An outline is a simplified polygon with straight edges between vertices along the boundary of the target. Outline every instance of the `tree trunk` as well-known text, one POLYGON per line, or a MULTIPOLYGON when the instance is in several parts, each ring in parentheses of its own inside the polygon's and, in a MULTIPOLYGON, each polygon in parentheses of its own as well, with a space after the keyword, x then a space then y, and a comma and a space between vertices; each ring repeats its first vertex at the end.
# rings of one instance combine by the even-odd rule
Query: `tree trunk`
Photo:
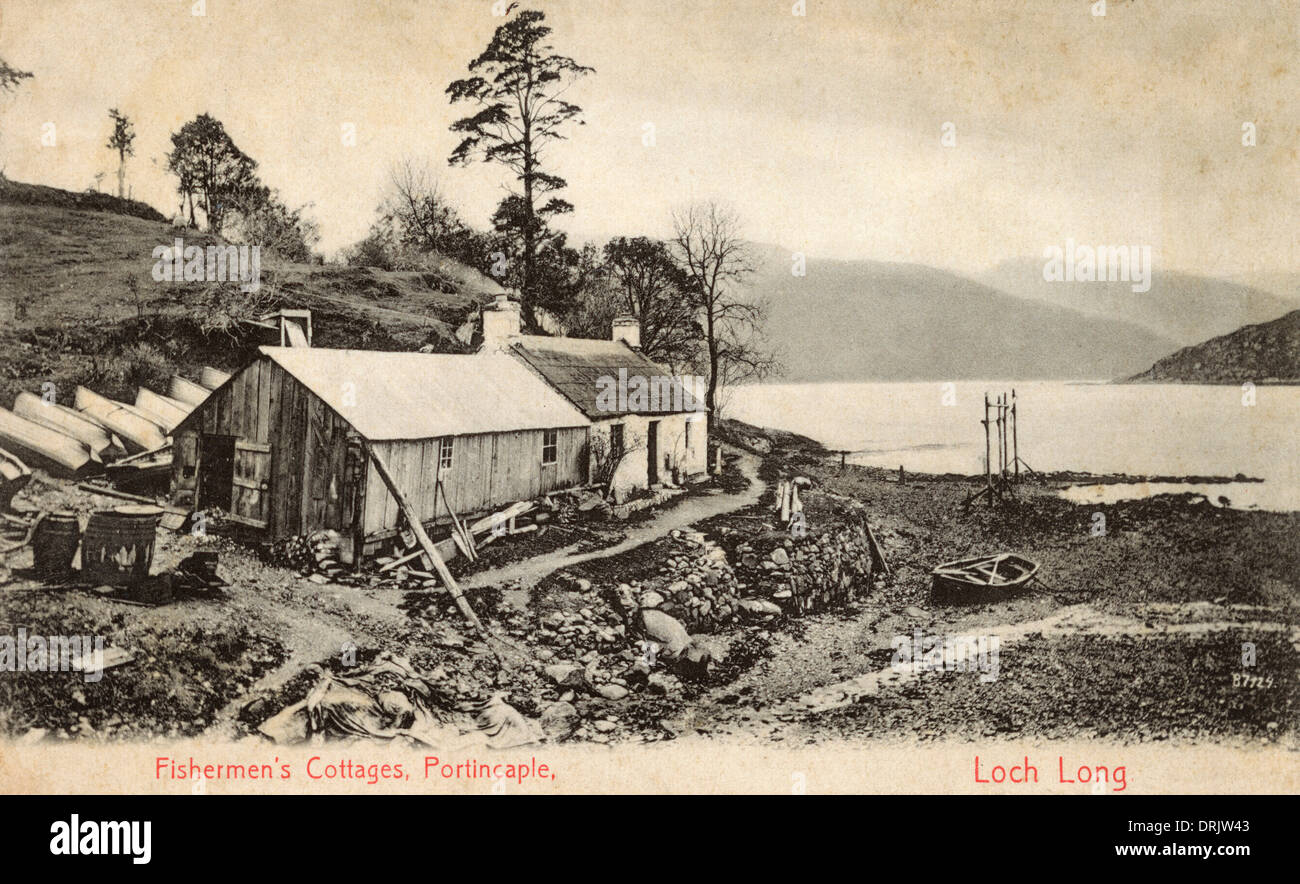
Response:
POLYGON ((535 217, 532 172, 534 166, 529 126, 525 124, 524 137, 524 164, 525 168, 524 181, 525 220, 524 235, 524 267, 523 282, 521 287, 522 317, 527 326, 536 326, 534 307, 536 297, 535 286, 535 245, 534 225, 535 217))
POLYGON ((710 415, 716 415, 716 392, 718 381, 718 370, 719 360, 713 311, 711 306, 706 309, 706 333, 709 356, 710 375, 706 395, 706 407, 710 415))

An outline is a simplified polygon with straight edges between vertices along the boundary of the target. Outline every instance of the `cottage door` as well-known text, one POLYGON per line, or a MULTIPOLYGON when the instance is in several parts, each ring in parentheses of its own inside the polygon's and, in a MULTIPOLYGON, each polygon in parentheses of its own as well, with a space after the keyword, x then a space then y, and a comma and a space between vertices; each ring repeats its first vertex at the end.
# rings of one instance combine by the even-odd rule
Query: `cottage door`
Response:
POLYGON ((238 521, 264 528, 269 524, 269 481, 271 466, 271 449, 269 445, 237 440, 235 444, 234 471, 231 512, 238 521))
POLYGON ((649 421, 647 429, 647 485, 658 484, 660 480, 658 464, 659 438, 659 421, 649 421))

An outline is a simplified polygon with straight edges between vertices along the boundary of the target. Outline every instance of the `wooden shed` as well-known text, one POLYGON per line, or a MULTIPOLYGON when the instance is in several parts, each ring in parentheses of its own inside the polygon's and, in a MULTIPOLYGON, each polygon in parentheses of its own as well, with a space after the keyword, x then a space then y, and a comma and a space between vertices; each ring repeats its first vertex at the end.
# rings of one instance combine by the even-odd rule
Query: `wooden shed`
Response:
POLYGON ((352 551, 368 554, 399 531, 399 508, 361 447, 368 441, 427 526, 447 522, 449 506, 461 518, 489 513, 511 503, 587 482, 589 419, 534 374, 505 354, 452 355, 262 346, 258 358, 219 387, 174 430, 173 498, 198 510, 219 509, 235 521, 266 530, 270 540, 332 528, 351 541, 352 551))

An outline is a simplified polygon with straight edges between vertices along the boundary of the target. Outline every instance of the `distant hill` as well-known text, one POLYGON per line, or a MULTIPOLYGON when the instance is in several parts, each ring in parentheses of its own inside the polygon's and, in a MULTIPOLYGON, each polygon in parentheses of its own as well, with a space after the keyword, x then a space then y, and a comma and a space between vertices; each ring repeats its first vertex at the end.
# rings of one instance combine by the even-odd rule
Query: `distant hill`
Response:
MULTIPOLYGON (((225 306, 241 298, 236 283, 159 283, 152 278, 154 248, 182 238, 188 246, 222 243, 220 237, 171 225, 148 206, 102 194, 81 194, 6 181, 0 183, 0 246, 4 266, 0 276, 0 407, 8 407, 19 390, 40 391, 43 382, 55 382, 61 402, 82 382, 108 395, 133 398, 138 384, 154 385, 176 371, 193 377, 202 364, 231 370, 244 362, 258 345, 270 342, 266 330, 244 322, 213 322, 213 305, 225 306)), ((373 269, 284 263, 264 257, 261 268, 262 290, 255 308, 269 312, 282 306, 312 309, 315 344, 322 346, 412 350, 425 346, 439 353, 463 350, 454 331, 500 290, 494 281, 451 259, 431 256, 426 271, 390 272, 373 269)))
POLYGON ((790 252, 772 246, 755 246, 762 265, 753 280, 753 292, 770 302, 767 336, 782 351, 786 381, 1021 379, 1102 379, 1131 374, 1177 346, 1173 339, 1128 323, 1011 296, 961 276, 925 265, 808 259, 806 277, 792 277, 790 252))
POLYGON ((1297 307, 1297 301, 1243 283, 1163 270, 1157 265, 1151 276, 1149 292, 1134 292, 1132 282, 1053 282, 1043 279, 1043 259, 1021 258, 1001 263, 992 271, 978 277, 981 282, 1018 297, 1137 325, 1182 345, 1193 344, 1249 324, 1270 321, 1297 307))
POLYGON ((1178 351, 1158 361, 1148 370, 1128 379, 1132 382, 1229 383, 1300 383, 1300 310, 1296 310, 1270 322, 1245 326, 1233 332, 1178 351))

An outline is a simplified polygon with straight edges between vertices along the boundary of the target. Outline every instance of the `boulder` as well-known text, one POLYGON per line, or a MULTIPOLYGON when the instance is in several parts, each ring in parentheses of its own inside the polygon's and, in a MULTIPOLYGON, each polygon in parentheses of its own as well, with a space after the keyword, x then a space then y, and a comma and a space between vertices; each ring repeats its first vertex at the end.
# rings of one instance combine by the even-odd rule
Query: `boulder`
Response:
POLYGON ((609 683, 596 688, 596 692, 605 699, 614 701, 621 700, 628 696, 629 692, 627 688, 613 683, 609 683))
POLYGON ((761 618, 780 615, 783 611, 780 607, 772 602, 759 599, 746 598, 738 600, 737 605, 742 612, 751 617, 761 618))
POLYGON ((704 640, 697 636, 692 636, 686 646, 678 657, 676 663, 676 671, 684 678, 698 679, 706 676, 714 661, 713 648, 704 640))
POLYGON ((585 687, 587 683, 586 675, 582 667, 569 663, 557 663, 546 666, 544 671, 547 677, 557 685, 562 687, 575 689, 585 687))
POLYGON ((657 609, 641 609, 640 614, 643 627, 647 637, 660 645, 662 655, 669 659, 675 659, 690 642, 690 636, 683 624, 675 618, 657 609))
POLYGON ((555 740, 562 739, 570 735, 576 730, 580 723, 579 713, 574 705, 565 701, 561 701, 550 704, 542 712, 540 718, 540 724, 545 735, 549 738, 555 740))

